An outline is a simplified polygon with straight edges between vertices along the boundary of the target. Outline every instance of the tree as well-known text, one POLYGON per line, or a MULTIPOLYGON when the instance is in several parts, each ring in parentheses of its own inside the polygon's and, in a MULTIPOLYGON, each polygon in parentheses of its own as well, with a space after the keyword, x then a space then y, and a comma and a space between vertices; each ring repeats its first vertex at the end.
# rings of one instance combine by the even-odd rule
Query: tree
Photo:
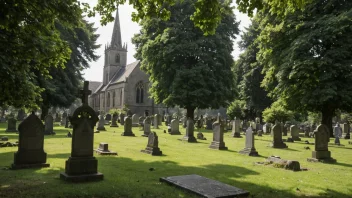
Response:
POLYGON ((37 101, 40 100, 40 94, 43 90, 33 82, 36 71, 45 77, 49 77, 49 68, 54 67, 63 67, 65 63, 70 56, 70 49, 66 42, 60 39, 60 33, 55 29, 54 20, 59 20, 68 25, 74 26, 78 25, 82 13, 78 1, 49 0, 33 0, 29 1, 25 0, 5 0, 0 2, 0 85, 0 105, 11 105, 16 107, 31 106, 36 106, 37 101))
POLYGON ((44 119, 50 107, 63 107, 68 108, 79 96, 79 91, 82 86, 83 77, 81 72, 85 69, 89 67, 89 61, 95 61, 100 57, 95 54, 95 50, 101 46, 96 44, 96 42, 99 36, 95 33, 97 29, 93 27, 95 23, 89 23, 82 18, 82 25, 74 28, 68 27, 59 21, 58 20, 55 24, 56 29, 60 32, 60 37, 69 44, 71 52, 70 58, 65 65, 65 68, 55 67, 50 68, 49 72, 50 78, 46 78, 40 75, 36 75, 37 85, 45 90, 41 94, 43 100, 40 104, 42 112, 42 119, 44 119))
POLYGON ((273 97, 284 100, 290 110, 301 111, 322 112, 322 124, 327 125, 330 130, 330 134, 332 137, 332 120, 335 110, 351 111, 352 107, 352 83, 350 79, 352 78, 352 36, 352 1, 338 0, 331 0, 323 1, 315 0, 312 4, 307 5, 304 11, 297 11, 282 18, 278 18, 274 15, 268 15, 262 20, 263 30, 259 40, 261 44, 259 54, 260 59, 265 66, 264 71, 266 74, 263 83, 273 97))
POLYGON ((284 123, 289 120, 293 119, 294 114, 293 112, 286 109, 284 104, 282 101, 278 100, 273 103, 272 104, 269 108, 266 108, 263 112, 263 117, 265 122, 274 123, 277 121, 284 123))
POLYGON ((192 5, 196 2, 192 0, 187 0, 177 3, 170 9, 172 13, 168 22, 157 18, 145 19, 141 21, 142 29, 140 33, 134 36, 133 41, 137 49, 136 58, 142 60, 141 67, 150 77, 149 79, 151 83, 150 93, 156 103, 162 103, 169 107, 177 105, 182 108, 187 108, 187 117, 193 118, 195 108, 199 108, 203 109, 208 107, 217 108, 221 106, 227 106, 228 102, 232 100, 235 94, 234 85, 234 77, 231 68, 233 61, 231 54, 233 47, 232 40, 238 32, 238 24, 232 11, 227 4, 222 4, 222 9, 229 10, 224 15, 221 23, 217 28, 216 34, 211 36, 204 36, 202 32, 197 28, 193 26, 190 16, 195 11, 192 5))
MULTIPOLYGON (((190 17, 194 23, 194 25, 204 31, 206 35, 215 33, 216 27, 221 23, 222 17, 226 9, 223 9, 222 4, 224 3, 230 3, 233 1, 215 0, 196 0, 192 6, 194 6, 193 12, 191 13, 190 17)), ((128 0, 129 3, 138 11, 132 14, 133 20, 137 22, 140 20, 156 17, 166 20, 170 18, 174 9, 173 6, 177 5, 178 0, 167 0, 163 1, 153 0, 128 0)), ((259 10, 263 8, 264 2, 271 7, 269 11, 283 15, 296 9, 302 9, 306 3, 312 0, 265 0, 267 1, 259 0, 233 0, 238 6, 238 10, 251 16, 252 16, 255 9, 259 10)), ((114 20, 112 13, 116 10, 118 5, 126 3, 126 0, 99 0, 97 5, 89 12, 89 16, 94 16, 96 11, 102 16, 101 23, 106 24, 114 20)), ((86 10, 89 10, 89 7, 86 3, 86 10)))

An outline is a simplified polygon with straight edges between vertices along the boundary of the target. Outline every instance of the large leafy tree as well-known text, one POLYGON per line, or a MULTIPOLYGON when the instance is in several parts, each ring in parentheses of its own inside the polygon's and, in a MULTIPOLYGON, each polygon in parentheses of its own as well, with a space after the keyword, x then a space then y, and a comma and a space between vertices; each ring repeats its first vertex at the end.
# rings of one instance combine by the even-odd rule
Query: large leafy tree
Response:
POLYGON ((195 108, 217 108, 221 106, 226 106, 233 98, 235 93, 234 86, 234 77, 231 68, 233 61, 231 54, 233 48, 233 44, 232 40, 238 32, 238 24, 232 11, 227 4, 222 4, 221 8, 227 10, 222 17, 221 23, 217 28, 215 35, 209 36, 204 36, 202 31, 195 27, 190 19, 190 17, 194 11, 193 5, 196 1, 188 0, 176 3, 171 9, 171 13, 170 20, 164 21, 158 18, 146 19, 141 21, 142 31, 133 38, 133 42, 137 48, 136 58, 143 61, 141 63, 141 68, 149 74, 151 85, 150 92, 156 103, 162 103, 168 106, 173 106, 177 105, 187 109, 187 116, 193 118, 195 108))
POLYGON ((0 4, 0 94, 0 106, 5 105, 11 105, 17 107, 30 106, 34 106, 40 98, 42 89, 34 83, 35 74, 36 72, 43 76, 48 77, 50 68, 53 67, 63 67, 65 62, 70 58, 70 50, 68 44, 60 38, 60 34, 55 27, 54 22, 59 20, 68 26, 76 26, 79 24, 82 12, 79 3, 74 0, 3 0, 0 4))
POLYGON ((82 19, 82 25, 74 28, 68 27, 58 21, 55 24, 56 29, 60 32, 60 37, 70 45, 71 55, 64 68, 54 67, 50 68, 49 72, 50 78, 45 78, 40 75, 36 75, 37 83, 44 90, 41 95, 43 100, 40 104, 42 112, 42 119, 44 119, 50 107, 63 107, 68 108, 76 99, 80 95, 78 95, 83 79, 81 71, 89 67, 89 62, 97 60, 100 57, 95 54, 95 50, 101 46, 96 44, 96 42, 99 36, 95 33, 97 29, 93 27, 95 23, 89 23, 82 19))
MULTIPOLYGON (((282 15, 293 11, 298 8, 303 8, 306 3, 312 0, 238 0, 232 0, 234 1, 226 0, 197 0, 192 6, 194 7, 193 11, 189 17, 191 18, 197 28, 198 27, 207 34, 214 34, 217 26, 221 23, 223 13, 227 11, 220 5, 225 2, 228 3, 234 2, 238 5, 237 7, 241 12, 246 13, 250 16, 252 16, 254 10, 257 9, 259 10, 263 8, 264 3, 270 6, 270 11, 282 15)), ((135 8, 137 12, 132 14, 133 20, 137 22, 142 19, 147 19, 153 17, 157 17, 163 19, 169 19, 173 9, 170 5, 173 6, 177 4, 178 0, 167 0, 163 1, 155 0, 128 0, 129 4, 135 8)), ((113 20, 112 13, 116 10, 118 5, 126 3, 126 0, 99 0, 98 3, 90 13, 90 15, 94 15, 97 11, 102 17, 101 23, 105 24, 113 20)))
POLYGON ((263 18, 262 22, 265 27, 260 37, 261 44, 259 53, 261 60, 265 66, 264 71, 266 75, 263 83, 270 92, 273 97, 280 98, 289 109, 297 111, 302 111, 321 112, 322 116, 322 123, 327 125, 332 131, 332 120, 335 110, 351 111, 352 107, 352 22, 352 1, 344 0, 327 0, 325 1, 315 0, 302 11, 297 11, 284 17, 279 19, 274 15, 263 18))

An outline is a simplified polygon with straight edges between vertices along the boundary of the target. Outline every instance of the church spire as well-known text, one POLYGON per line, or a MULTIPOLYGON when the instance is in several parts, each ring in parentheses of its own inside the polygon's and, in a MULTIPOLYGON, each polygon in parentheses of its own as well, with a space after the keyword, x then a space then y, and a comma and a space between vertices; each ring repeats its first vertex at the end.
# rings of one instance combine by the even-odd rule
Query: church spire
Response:
POLYGON ((117 8, 115 19, 113 31, 111 42, 110 46, 111 45, 113 47, 117 46, 118 47, 122 47, 121 31, 120 27, 119 14, 119 12, 117 8))

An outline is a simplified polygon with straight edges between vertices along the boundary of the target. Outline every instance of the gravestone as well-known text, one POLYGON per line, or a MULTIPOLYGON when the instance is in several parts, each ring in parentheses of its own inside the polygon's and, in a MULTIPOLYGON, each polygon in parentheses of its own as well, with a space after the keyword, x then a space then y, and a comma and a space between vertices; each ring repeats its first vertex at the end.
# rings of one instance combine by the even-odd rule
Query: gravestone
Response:
POLYGON ((105 126, 104 127, 105 123, 104 116, 103 115, 99 115, 99 120, 97 124, 97 131, 106 131, 105 126))
POLYGON ((276 124, 272 127, 273 141, 271 145, 271 147, 276 148, 288 148, 286 144, 283 142, 282 137, 281 127, 280 125, 282 124, 276 124))
POLYGON ((44 151, 43 147, 44 145, 44 126, 41 120, 33 113, 25 119, 18 127, 19 131, 19 135, 18 150, 14 155, 14 162, 11 166, 11 169, 31 168, 48 167, 51 166, 46 163, 47 155, 44 151))
POLYGON ((179 140, 185 140, 189 142, 197 142, 196 138, 194 136, 194 123, 192 119, 190 118, 188 118, 187 121, 186 133, 184 137, 181 139, 179 140))
POLYGON ((99 146, 99 148, 94 150, 97 154, 104 155, 117 155, 117 152, 111 151, 108 149, 108 144, 106 143, 100 143, 99 146))
POLYGON ((66 119, 65 128, 69 128, 70 123, 69 122, 69 117, 70 117, 69 115, 66 119))
POLYGON ((225 143, 223 140, 224 132, 224 128, 225 126, 221 119, 220 114, 219 114, 216 122, 214 122, 212 127, 213 129, 213 140, 210 145, 209 148, 213 149, 222 150, 226 150, 229 148, 225 147, 225 143))
POLYGON ((183 119, 183 123, 182 121, 183 128, 186 128, 187 126, 187 117, 184 116, 183 119))
POLYGON ((120 112, 119 118, 120 116, 120 124, 123 125, 124 125, 124 123, 125 115, 121 113, 120 112))
POLYGON ((144 127, 143 128, 144 134, 141 136, 148 137, 151 132, 151 120, 149 116, 145 118, 143 122, 144 127))
POLYGON ((238 152, 241 154, 249 155, 250 156, 258 156, 258 153, 255 148, 254 143, 254 136, 253 132, 252 127, 248 127, 246 131, 246 137, 245 144, 245 148, 238 152))
POLYGON ((287 136, 288 129, 286 128, 288 128, 287 124, 282 124, 281 122, 281 126, 282 130, 281 128, 282 132, 282 136, 287 136))
POLYGON ((154 125, 153 128, 155 129, 159 129, 159 125, 158 127, 159 123, 159 120, 158 122, 160 115, 159 114, 155 114, 153 124, 154 125))
POLYGON ((105 119, 107 121, 111 121, 112 117, 111 114, 106 114, 105 119))
POLYGON ((75 110, 73 114, 69 119, 73 126, 72 139, 71 155, 68 160, 66 160, 65 168, 65 172, 60 173, 60 178, 66 181, 80 182, 81 181, 95 181, 103 179, 103 174, 98 172, 98 163, 97 159, 93 156, 94 132, 94 127, 98 120, 99 120, 95 112, 88 104, 88 95, 92 93, 88 89, 89 85, 89 81, 84 81, 84 90, 81 90, 82 100, 82 105, 75 110))
POLYGON ((53 130, 54 119, 53 118, 51 114, 50 114, 46 116, 45 119, 45 128, 44 135, 53 135, 56 133, 53 130))
POLYGON ((141 150, 141 152, 145 153, 150 154, 153 156, 161 156, 162 154, 162 152, 158 146, 158 137, 156 133, 155 132, 151 132, 148 136, 148 142, 147 146, 145 150, 141 150))
POLYGON ((203 140, 207 140, 206 139, 203 134, 204 133, 198 132, 197 135, 197 139, 203 140))
POLYGON ((113 114, 110 127, 118 127, 117 123, 118 115, 119 114, 113 114))
POLYGON ((24 110, 22 109, 21 108, 18 112, 17 116, 17 120, 19 121, 23 121, 25 119, 26 115, 24 110))
POLYGON ((174 119, 171 121, 170 128, 171 126, 171 131, 168 133, 171 135, 181 135, 180 131, 179 130, 179 121, 178 119, 174 119))
POLYGON ((221 182, 214 180, 209 179, 198 175, 192 174, 194 175, 186 175, 178 176, 164 177, 160 178, 160 182, 165 182, 187 191, 191 192, 201 197, 216 198, 221 198, 248 197, 250 193, 249 192, 221 182))
POLYGON ((58 113, 56 113, 55 120, 55 122, 60 122, 61 120, 60 114, 58 113))
POLYGON ((138 121, 138 116, 135 114, 133 114, 132 117, 132 127, 138 127, 139 126, 138 121))
POLYGON ((138 123, 140 127, 141 125, 143 127, 144 126, 144 122, 145 118, 146 117, 143 116, 139 117, 138 123))
POLYGON ((240 138, 241 136, 240 131, 241 133, 240 128, 240 120, 239 120, 235 118, 232 123, 233 124, 231 137, 240 138))
POLYGON ((157 121, 158 125, 162 125, 163 120, 162 122, 162 116, 159 114, 155 114, 159 116, 157 116, 157 121))
POLYGON ((342 136, 342 128, 341 128, 339 123, 337 122, 333 129, 333 133, 335 137, 335 144, 340 145, 340 139, 342 136))
POLYGON ((171 122, 172 118, 172 116, 168 114, 167 116, 166 114, 165 126, 169 126, 171 122))
POLYGON ((120 135, 125 136, 135 136, 135 135, 132 131, 132 120, 130 116, 126 116, 128 117, 125 117, 124 124, 124 132, 120 135))
POLYGON ((350 139, 350 128, 348 123, 344 123, 343 125, 342 123, 342 138, 346 139, 350 139))
POLYGON ((5 132, 18 132, 16 128, 16 121, 17 123, 16 119, 12 118, 9 118, 7 122, 8 126, 5 132))
POLYGON ((331 154, 329 150, 328 152, 328 146, 329 130, 327 126, 323 124, 320 124, 315 131, 315 149, 316 150, 312 151, 312 158, 308 158, 307 161, 312 162, 328 162, 333 163, 337 161, 331 157, 331 154))
POLYGON ((61 121, 60 125, 63 126, 65 126, 67 117, 67 113, 65 111, 62 115, 61 121))
POLYGON ((212 130, 212 126, 213 122, 211 119, 206 119, 206 129, 208 130, 212 130))
POLYGON ((299 136, 299 130, 297 126, 296 125, 292 125, 290 126, 290 130, 291 138, 295 141, 301 141, 300 137, 299 136))
POLYGON ((248 127, 251 126, 254 134, 256 134, 256 129, 257 123, 255 122, 251 122, 248 126, 248 127))

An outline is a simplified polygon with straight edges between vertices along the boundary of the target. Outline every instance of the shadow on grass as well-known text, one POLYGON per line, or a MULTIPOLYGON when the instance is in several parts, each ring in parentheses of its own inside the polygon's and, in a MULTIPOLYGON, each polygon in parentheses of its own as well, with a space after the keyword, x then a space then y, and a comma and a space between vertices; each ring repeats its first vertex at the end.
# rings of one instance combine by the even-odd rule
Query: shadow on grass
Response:
MULTIPOLYGON (((64 172, 64 169, 55 167, 41 170, 34 169, 18 170, 11 171, 5 170, 0 170, 2 177, 0 184, 0 197, 102 197, 181 197, 197 197, 197 196, 175 188, 175 187, 159 182, 160 177, 183 175, 196 174, 212 179, 249 191, 252 197, 301 197, 302 194, 291 192, 268 186, 242 181, 241 179, 246 177, 259 175, 261 173, 246 168, 233 165, 226 165, 217 163, 195 167, 193 166, 183 166, 174 161, 166 160, 160 160, 149 162, 122 157, 103 156, 98 158, 98 171, 104 174, 104 180, 100 182, 80 183, 68 183, 59 179, 60 172, 64 172)), ((313 197, 323 196, 326 197, 348 197, 348 195, 329 189, 322 189, 323 193, 313 197)), ((61 153, 59 154, 48 154, 48 158, 68 158, 69 153, 61 153)), ((0 153, 0 160, 6 155, 9 153, 0 153)))
POLYGON ((335 163, 327 163, 330 165, 345 166, 344 167, 352 168, 352 165, 344 163, 338 162, 338 161, 335 163))

